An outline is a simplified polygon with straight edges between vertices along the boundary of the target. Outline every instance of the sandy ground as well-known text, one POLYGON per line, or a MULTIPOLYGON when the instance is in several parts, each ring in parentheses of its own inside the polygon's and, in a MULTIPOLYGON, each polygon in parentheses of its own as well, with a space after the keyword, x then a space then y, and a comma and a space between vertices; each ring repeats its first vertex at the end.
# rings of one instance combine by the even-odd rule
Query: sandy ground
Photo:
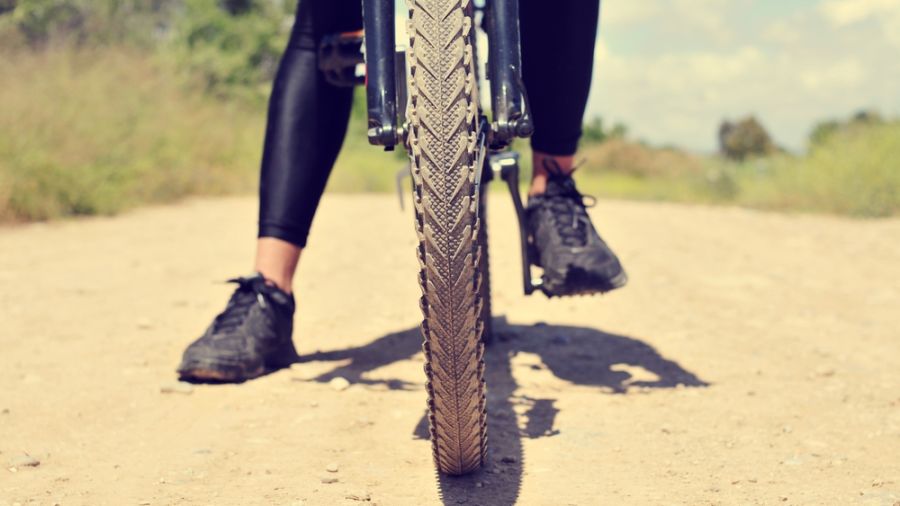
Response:
POLYGON ((495 305, 501 339, 488 354, 491 458, 486 470, 468 478, 436 480, 426 434, 412 218, 388 196, 327 196, 300 269, 296 341, 305 361, 258 380, 235 386, 199 386, 167 392, 182 350, 223 306, 231 288, 219 281, 250 271, 256 202, 249 198, 204 200, 134 212, 122 217, 0 228, 0 505, 319 505, 375 503, 385 505, 465 504, 472 505, 839 504, 900 505, 900 222, 778 215, 734 209, 602 201, 592 212, 606 238, 619 252, 632 280, 628 288, 604 297, 550 300, 521 295, 514 219, 506 198, 493 196, 491 213, 495 305), (339 375, 353 384, 340 392, 327 382, 339 375))

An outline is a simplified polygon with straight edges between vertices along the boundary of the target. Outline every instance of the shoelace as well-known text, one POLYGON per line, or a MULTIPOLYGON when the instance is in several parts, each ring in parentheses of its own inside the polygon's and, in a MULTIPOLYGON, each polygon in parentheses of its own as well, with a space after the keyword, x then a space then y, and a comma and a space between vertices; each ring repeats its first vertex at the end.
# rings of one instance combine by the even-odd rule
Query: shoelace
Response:
MULTIPOLYGON (((572 247, 579 247, 587 245, 587 233, 590 222, 585 209, 592 207, 596 204, 596 200, 593 196, 581 194, 577 189, 570 173, 564 173, 556 160, 552 158, 545 158, 543 162, 544 168, 549 174, 547 188, 544 197, 553 216, 556 227, 564 245, 572 247)), ((578 168, 579 164, 573 168, 572 172, 578 168)))
POLYGON ((252 307, 256 304, 266 307, 267 303, 263 294, 258 287, 255 278, 240 277, 227 280, 230 283, 237 283, 238 287, 230 299, 224 311, 217 316, 214 321, 213 328, 216 333, 222 331, 227 332, 233 330, 241 325, 244 321, 252 307))

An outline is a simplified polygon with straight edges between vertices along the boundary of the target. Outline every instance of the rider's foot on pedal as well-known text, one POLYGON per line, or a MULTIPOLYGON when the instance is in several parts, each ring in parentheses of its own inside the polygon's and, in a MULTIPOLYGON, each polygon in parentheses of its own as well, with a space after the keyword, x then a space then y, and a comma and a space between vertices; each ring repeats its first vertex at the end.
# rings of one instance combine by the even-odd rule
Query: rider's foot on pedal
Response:
POLYGON ((288 366, 299 358, 292 342, 293 315, 295 306, 293 296, 268 283, 259 273, 254 276, 229 280, 238 286, 223 312, 218 315, 200 338, 195 341, 185 350, 182 361, 177 371, 183 380, 204 381, 239 382, 260 376, 269 371, 288 366))
POLYGON ((577 189, 571 175, 563 173, 558 167, 544 165, 549 169, 545 193, 530 196, 526 212, 529 232, 534 250, 533 257, 544 270, 542 289, 548 296, 561 296, 605 292, 624 286, 627 281, 627 276, 617 257, 597 233, 586 211, 585 198, 577 189))

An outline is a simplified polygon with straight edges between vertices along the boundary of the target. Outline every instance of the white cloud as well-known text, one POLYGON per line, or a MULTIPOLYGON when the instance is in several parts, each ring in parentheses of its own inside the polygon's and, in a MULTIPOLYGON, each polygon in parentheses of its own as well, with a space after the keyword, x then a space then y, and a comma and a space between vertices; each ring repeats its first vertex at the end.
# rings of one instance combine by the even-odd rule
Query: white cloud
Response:
POLYGON ((727 25, 728 13, 730 4, 728 0, 673 0, 673 9, 669 14, 675 19, 681 18, 685 20, 686 24, 709 35, 718 42, 725 42, 733 39, 732 32, 727 25))
POLYGON ((841 27, 862 21, 875 16, 881 16, 885 15, 890 16, 900 14, 900 0, 829 0, 821 4, 820 11, 830 22, 836 26, 841 27))
POLYGON ((900 0, 827 0, 820 7, 820 12, 834 27, 841 28, 870 20, 879 25, 885 39, 900 50, 900 0))
POLYGON ((862 83, 866 77, 866 71, 858 61, 852 60, 841 60, 821 67, 804 69, 798 73, 800 81, 808 91, 815 92, 822 90, 829 92, 836 91, 842 88, 850 89, 862 83))
POLYGON ((602 2, 601 17, 602 23, 618 26, 633 25, 639 26, 648 21, 664 19, 676 20, 692 30, 699 31, 718 40, 728 40, 731 34, 727 27, 725 14, 733 0, 616 0, 602 2))
POLYGON ((602 22, 605 23, 609 22, 617 25, 623 25, 637 22, 654 17, 660 13, 660 7, 658 3, 647 1, 627 1, 606 2, 602 5, 601 14, 602 22))
MULTIPOLYGON (((730 11, 715 0, 702 0, 718 7, 719 23, 732 34, 729 41, 721 38, 712 27, 698 35, 697 16, 671 17, 673 11, 662 11, 626 27, 618 27, 610 20, 602 31, 588 115, 599 114, 610 120, 625 122, 636 135, 656 143, 671 143, 706 151, 715 149, 715 134, 720 120, 750 114, 757 114, 778 141, 794 149, 802 149, 810 126, 821 119, 849 114, 861 108, 876 108, 888 114, 900 114, 900 67, 897 63, 897 46, 892 46, 900 36, 900 9, 900 0, 832 0, 787 12, 778 10, 756 25, 740 14, 746 5, 732 6, 730 11), (649 34, 666 33, 637 46, 626 39, 640 26, 649 34), (899 30, 891 33, 882 28, 893 22, 899 30), (838 26, 836 19, 854 21, 838 26), (690 44, 677 44, 691 36, 690 44), (851 4, 865 7, 836 7, 851 4)), ((618 5, 608 1, 603 7, 618 5)))
POLYGON ((764 39, 775 44, 783 45, 796 43, 800 40, 801 34, 796 30, 795 23, 788 19, 777 19, 768 25, 763 32, 764 39))

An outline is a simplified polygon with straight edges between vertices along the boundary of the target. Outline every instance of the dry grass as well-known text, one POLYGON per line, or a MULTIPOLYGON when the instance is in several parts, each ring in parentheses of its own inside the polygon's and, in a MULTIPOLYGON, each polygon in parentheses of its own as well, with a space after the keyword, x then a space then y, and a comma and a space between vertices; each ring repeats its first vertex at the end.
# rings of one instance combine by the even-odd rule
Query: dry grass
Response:
POLYGON ((615 140, 600 145, 587 147, 582 151, 587 161, 580 177, 580 186, 586 191, 605 197, 728 204, 784 211, 808 211, 864 217, 880 217, 900 214, 900 122, 868 125, 839 132, 804 156, 793 156, 782 154, 735 163, 716 157, 701 157, 670 149, 654 148, 623 140, 615 140))
POLYGON ((620 138, 614 138, 600 144, 586 146, 579 155, 587 161, 589 170, 613 171, 624 175, 645 178, 662 178, 679 177, 702 174, 704 170, 705 162, 703 158, 683 151, 671 148, 656 148, 620 138))
POLYGON ((0 74, 0 174, 0 220, 8 221, 48 219, 65 215, 110 214, 141 203, 170 201, 191 194, 216 194, 255 188, 262 130, 263 112, 243 104, 217 102, 203 96, 159 58, 120 49, 105 49, 86 52, 59 51, 3 54, 8 71, 0 74))
MULTIPOLYGON (((1 54, 8 70, 0 75, 0 221, 42 220, 71 215, 110 214, 144 203, 172 201, 187 195, 256 191, 266 106, 260 101, 214 99, 176 71, 176 66, 161 57, 122 49, 107 48, 84 51, 9 52, 1 54)), ((580 155, 587 161, 577 174, 581 190, 603 197, 730 204, 777 210, 798 210, 864 216, 900 215, 900 122, 850 128, 839 132, 804 157, 778 155, 737 164, 666 148, 656 148, 618 138, 584 147, 580 155)), ((383 192, 395 189, 394 175, 405 162, 404 152, 384 153, 365 142, 365 101, 359 92, 346 144, 329 183, 329 192, 383 192)), ((528 143, 518 142, 524 168, 523 181, 530 169, 528 143)))

